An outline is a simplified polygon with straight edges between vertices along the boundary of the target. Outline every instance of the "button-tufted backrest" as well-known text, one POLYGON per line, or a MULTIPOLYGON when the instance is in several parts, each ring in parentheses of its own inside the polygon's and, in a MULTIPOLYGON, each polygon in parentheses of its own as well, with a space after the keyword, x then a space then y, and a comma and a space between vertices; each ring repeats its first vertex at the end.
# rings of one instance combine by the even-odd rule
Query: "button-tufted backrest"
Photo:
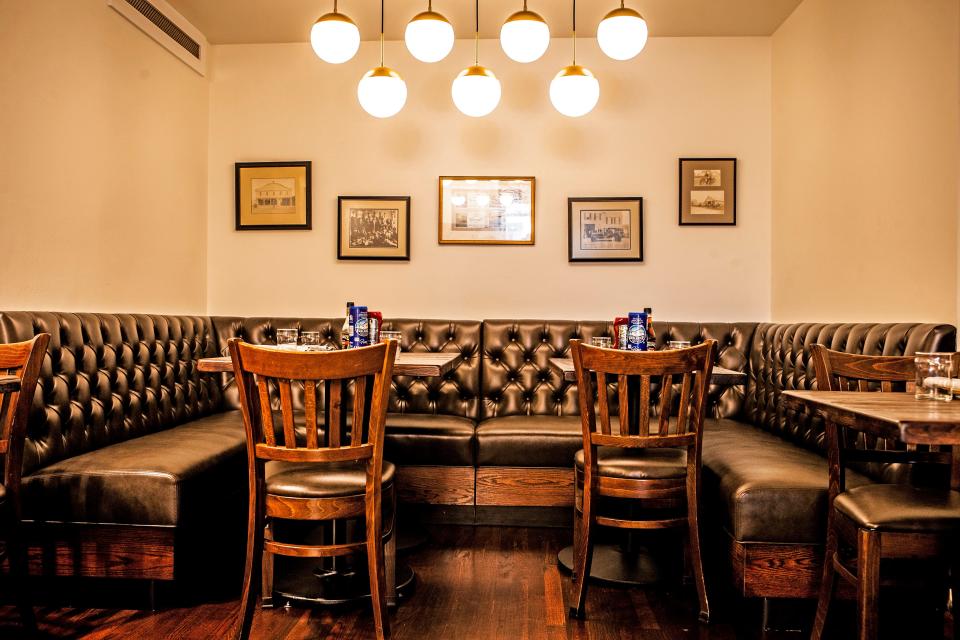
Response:
POLYGON ((44 331, 51 335, 35 397, 24 452, 24 473, 117 442, 174 426, 220 410, 221 396, 217 381, 196 371, 195 360, 216 354, 210 318, 191 316, 34 312, 0 312, 0 342, 22 341, 44 331))
MULTIPOLYGON (((612 336, 612 324, 603 321, 485 320, 483 327, 483 365, 481 375, 482 419, 515 415, 577 415, 579 411, 576 388, 550 367, 549 359, 553 357, 569 357, 569 340, 577 337, 587 342, 594 336, 612 336)), ((654 326, 658 347, 663 347, 669 340, 688 340, 695 344, 711 338, 718 341, 719 351, 718 366, 741 371, 747 368, 749 347, 756 323, 674 323, 655 321, 654 326)), ((711 386, 708 415, 727 418, 741 411, 743 388, 711 386)), ((655 402, 657 398, 655 388, 651 399, 655 402)))
MULTIPOLYGON (((433 413, 459 416, 476 419, 478 414, 480 321, 384 319, 384 329, 402 332, 401 347, 403 351, 450 352, 460 351, 462 358, 456 367, 443 377, 422 377, 394 376, 389 411, 395 413, 433 413)), ((225 356, 228 340, 234 336, 256 344, 274 344, 278 328, 295 328, 304 331, 319 331, 324 344, 339 345, 340 329, 344 319, 288 318, 263 318, 213 317, 218 339, 218 347, 225 356)), ((221 382, 226 406, 233 408, 239 407, 232 374, 222 374, 221 382)), ((302 409, 302 388, 295 387, 293 397, 295 409, 302 409)), ((322 390, 317 402, 323 405, 322 390)))
POLYGON ((779 396, 783 390, 816 389, 814 365, 810 353, 810 345, 818 343, 841 352, 871 355, 911 355, 919 351, 954 351, 957 330, 951 325, 906 323, 896 324, 853 323, 818 324, 814 323, 779 324, 764 323, 757 326, 750 350, 750 365, 742 416, 745 420, 781 437, 811 449, 823 449, 825 445, 821 421, 782 407, 779 396))
POLYGON ((394 376, 389 411, 399 413, 420 413, 453 415, 477 420, 479 413, 480 351, 481 323, 477 321, 468 321, 397 319, 384 319, 384 330, 399 331, 401 335, 400 343, 402 351, 419 352, 459 352, 461 360, 453 370, 441 377, 424 377, 394 376))

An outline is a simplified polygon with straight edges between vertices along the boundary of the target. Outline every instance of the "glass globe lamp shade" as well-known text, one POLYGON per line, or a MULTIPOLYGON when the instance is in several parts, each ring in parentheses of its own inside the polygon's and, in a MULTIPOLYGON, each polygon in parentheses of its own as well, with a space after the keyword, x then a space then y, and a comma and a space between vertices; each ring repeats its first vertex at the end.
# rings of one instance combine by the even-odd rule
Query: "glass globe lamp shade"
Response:
POLYGON ((453 100, 456 106, 463 114, 473 117, 483 117, 492 112, 498 106, 501 96, 501 84, 491 70, 479 65, 469 67, 461 72, 453 82, 451 91, 453 100))
POLYGON ((408 24, 405 31, 405 41, 408 51, 417 59, 423 62, 432 63, 444 59, 452 49, 455 37, 453 27, 441 14, 431 11, 426 11, 415 16, 408 24))
POLYGON ((645 46, 648 36, 648 26, 643 17, 637 12, 631 9, 621 7, 607 14, 598 27, 597 35, 598 43, 602 51, 609 57, 616 60, 628 60, 639 54, 645 46))
POLYGON ((397 114, 404 107, 407 97, 407 86, 398 73, 387 67, 376 67, 365 74, 358 85, 357 92, 358 99, 363 109, 372 116, 379 118, 388 118, 397 114))
POLYGON ((600 89, 598 80, 589 70, 579 65, 571 65, 561 70, 551 82, 549 92, 551 102, 558 112, 569 117, 580 117, 590 112, 598 102, 600 89))
POLYGON ((334 12, 323 15, 314 24, 311 30, 311 45, 317 56, 326 62, 334 64, 344 63, 354 57, 360 46, 360 34, 357 25, 348 17, 342 14, 334 12))
POLYGON ((515 61, 522 63, 532 62, 540 58, 548 48, 550 40, 550 31, 548 26, 541 16, 534 12, 525 10, 514 13, 501 27, 500 36, 501 47, 508 57, 515 61))

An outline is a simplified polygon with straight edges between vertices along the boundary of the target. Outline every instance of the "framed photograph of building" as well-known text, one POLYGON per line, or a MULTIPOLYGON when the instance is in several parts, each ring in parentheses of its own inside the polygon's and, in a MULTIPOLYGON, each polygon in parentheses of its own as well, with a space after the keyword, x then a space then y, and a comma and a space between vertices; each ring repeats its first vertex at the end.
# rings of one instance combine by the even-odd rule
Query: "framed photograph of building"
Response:
POLYGON ((737 162, 736 158, 679 158, 679 225, 736 225, 736 200, 737 162))
POLYGON ((236 230, 308 230, 312 228, 311 204, 311 161, 293 162, 256 162, 235 164, 235 184, 236 230))
POLYGON ((568 257, 570 262, 639 262, 643 260, 643 199, 639 197, 605 197, 601 198, 568 198, 568 257))
POLYGON ((439 181, 439 210, 438 239, 440 244, 472 244, 531 245, 535 244, 535 177, 506 177, 440 176, 439 181))
POLYGON ((410 260, 410 196, 338 196, 338 206, 337 258, 343 260, 355 259, 370 260, 410 260))

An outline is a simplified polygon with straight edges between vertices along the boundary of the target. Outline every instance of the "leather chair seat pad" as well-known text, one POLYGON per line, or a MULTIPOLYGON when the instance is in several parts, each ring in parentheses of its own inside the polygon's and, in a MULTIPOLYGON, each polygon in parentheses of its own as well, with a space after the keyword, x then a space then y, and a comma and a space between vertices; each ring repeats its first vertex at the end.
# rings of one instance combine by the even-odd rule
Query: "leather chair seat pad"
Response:
POLYGON ((477 426, 477 466, 558 467, 571 468, 575 454, 583 445, 581 421, 579 415, 564 416, 538 415, 520 415, 487 419, 477 426))
MULTIPOLYGON (((295 498, 330 498, 363 495, 366 489, 366 461, 350 461, 331 463, 305 463, 278 461, 269 461, 265 466, 266 493, 274 495, 295 498)), ((384 460, 381 479, 384 492, 392 485, 395 475, 395 464, 384 460)))
POLYGON ((32 521, 178 526, 186 524, 192 516, 201 516, 214 504, 222 503, 225 497, 245 493, 247 481, 245 434, 240 411, 231 411, 201 418, 170 429, 138 437, 58 461, 23 478, 23 501, 24 519, 32 521))
POLYGON ((386 421, 385 444, 385 456, 396 464, 405 465, 475 466, 474 445, 476 428, 473 419, 456 416, 437 414, 388 414, 386 421))
MULTIPOLYGON (((828 492, 828 471, 826 458, 748 424, 726 419, 707 419, 705 425, 702 446, 702 503, 706 509, 720 509, 721 517, 734 539, 740 542, 802 543, 822 543, 825 539, 828 492)), ((848 488, 870 483, 864 476, 848 470, 846 479, 848 488)))
POLYGON ((899 532, 944 532, 960 530, 960 492, 945 489, 925 488, 902 485, 876 484, 853 488, 838 495, 834 501, 834 507, 838 513, 852 520, 859 528, 882 531, 899 532))
POLYGON ((0 510, 6 507, 7 501, 7 492, 5 486, 2 484, 0 484, 0 510))
MULTIPOLYGON (((636 480, 682 478, 686 476, 687 462, 686 450, 673 448, 628 449, 615 447, 597 447, 597 465, 600 476, 636 480)), ((584 457, 582 448, 575 455, 574 462, 577 469, 583 471, 584 457)))

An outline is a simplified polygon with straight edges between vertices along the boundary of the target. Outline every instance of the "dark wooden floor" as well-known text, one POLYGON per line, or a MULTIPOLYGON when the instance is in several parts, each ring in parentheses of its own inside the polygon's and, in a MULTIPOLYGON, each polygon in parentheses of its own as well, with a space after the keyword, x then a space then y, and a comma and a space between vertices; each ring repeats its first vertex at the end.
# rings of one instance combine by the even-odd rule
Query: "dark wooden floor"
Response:
MULTIPOLYGON (((418 574, 416 590, 390 617, 396 639, 528 639, 617 638, 725 640, 736 638, 797 639, 805 637, 799 633, 760 634, 759 609, 726 604, 724 611, 715 611, 720 621, 705 628, 696 624, 695 593, 684 587, 617 588, 594 585, 590 588, 586 622, 567 619, 570 577, 557 567, 556 552, 570 542, 570 532, 565 529, 447 526, 430 528, 430 542, 403 557, 418 574)), ((41 605, 37 607, 43 637, 98 639, 206 639, 226 637, 235 619, 237 600, 212 594, 201 605, 173 606, 155 613, 136 609, 104 609, 41 605)), ((372 637, 372 617, 367 604, 329 609, 282 608, 257 611, 252 637, 267 639, 329 638, 348 639, 372 637)), ((13 607, 0 607, 0 638, 23 638, 13 607)), ((836 638, 850 637, 841 632, 836 638)))

